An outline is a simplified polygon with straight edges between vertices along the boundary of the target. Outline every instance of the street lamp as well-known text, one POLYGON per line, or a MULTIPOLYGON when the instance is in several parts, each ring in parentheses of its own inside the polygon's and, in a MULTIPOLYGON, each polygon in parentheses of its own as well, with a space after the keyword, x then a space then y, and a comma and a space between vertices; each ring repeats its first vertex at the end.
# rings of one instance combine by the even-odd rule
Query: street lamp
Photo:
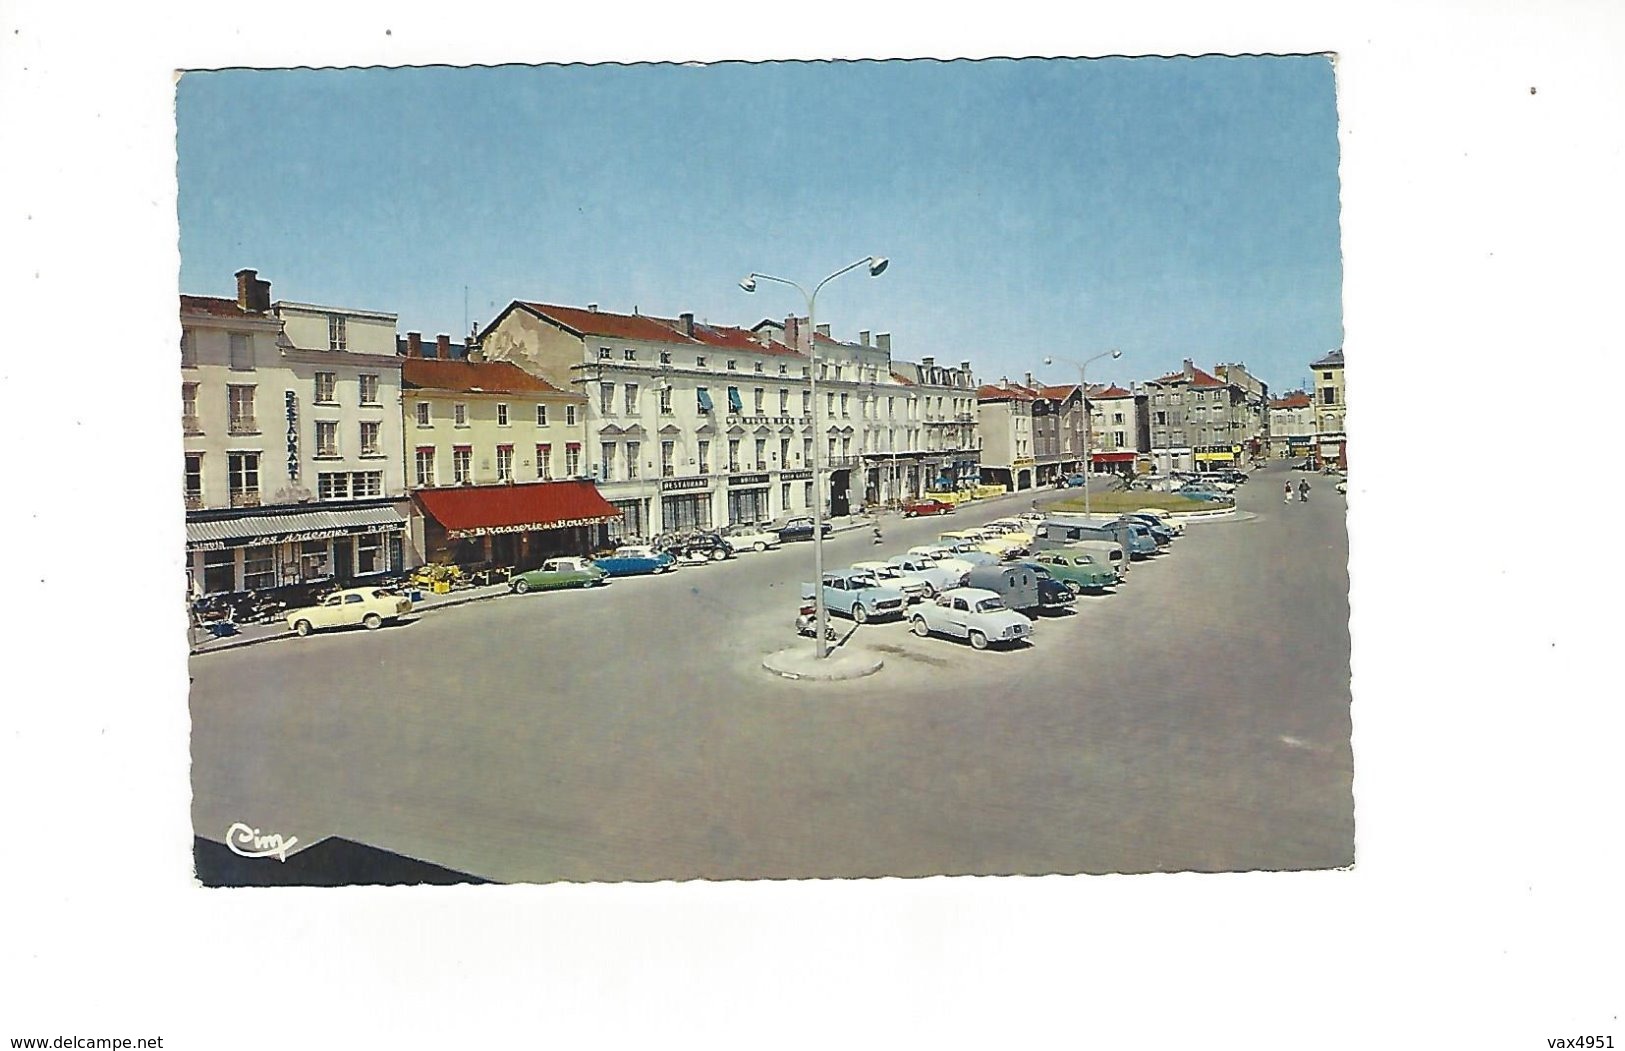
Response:
POLYGON ((812 475, 814 496, 813 517, 815 624, 815 653, 820 660, 828 656, 826 637, 828 614, 822 591, 823 553, 823 493, 821 453, 824 437, 820 431, 817 374, 815 303, 819 291, 833 279, 862 266, 866 266, 871 277, 879 276, 887 267, 889 260, 879 256, 870 256, 856 261, 822 279, 809 294, 800 284, 783 278, 753 272, 738 283, 746 293, 755 293, 758 279, 787 285, 802 293, 805 301, 808 320, 809 344, 809 386, 812 409, 813 456, 812 475))
POLYGON ((1086 369, 1088 364, 1105 357, 1120 358, 1122 353, 1119 348, 1096 355, 1081 362, 1074 362, 1069 359, 1046 356, 1043 360, 1045 365, 1051 365, 1058 361, 1064 361, 1076 365, 1079 369, 1084 425, 1083 458, 1085 518, 1090 516, 1090 503, 1089 486, 1092 461, 1090 445, 1090 411, 1087 399, 1086 369))

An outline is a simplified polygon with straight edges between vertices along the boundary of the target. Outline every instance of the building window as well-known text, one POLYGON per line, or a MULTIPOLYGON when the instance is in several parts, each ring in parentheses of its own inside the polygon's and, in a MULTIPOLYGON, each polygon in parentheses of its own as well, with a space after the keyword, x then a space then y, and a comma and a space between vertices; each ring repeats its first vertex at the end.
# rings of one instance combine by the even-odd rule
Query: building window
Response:
POLYGON ((637 401, 638 389, 638 384, 626 384, 624 387, 624 409, 627 414, 636 414, 638 411, 637 401))
POLYGON ((659 413, 663 416, 670 416, 672 413, 672 388, 668 385, 664 385, 659 388, 659 413))
POLYGON ((843 417, 847 417, 850 415, 848 402, 850 397, 844 392, 840 394, 840 412, 843 417))
POLYGON ((202 507, 202 454, 188 452, 185 456, 184 479, 184 487, 187 509, 198 509, 202 507))
POLYGON ((813 506, 814 494, 812 480, 804 481, 803 492, 803 507, 810 510, 813 506))
POLYGON ((757 470, 762 470, 766 469, 767 465, 766 459, 767 455, 766 447, 767 443, 765 439, 755 439, 755 465, 757 470))
POLYGON ((496 452, 497 480, 503 482, 512 481, 513 445, 497 445, 496 452))
POLYGON ((781 468, 788 466, 790 455, 790 439, 781 437, 779 445, 779 456, 781 468))
POLYGON ((601 443, 601 478, 606 481, 614 480, 616 445, 612 443, 601 443))
POLYGON ((763 388, 754 388, 753 395, 754 414, 761 415, 764 411, 764 400, 765 392, 763 388))
POLYGON ((706 368, 706 357, 702 356, 696 356, 695 362, 696 368, 706 368))
POLYGON ((1114 448, 1120 449, 1125 446, 1125 435, 1123 431, 1114 432, 1114 448))
POLYGON ((246 547, 244 553, 244 567, 243 587, 247 590, 254 590, 270 588, 276 586, 276 548, 272 545, 246 547))
POLYGON ((604 415, 613 415, 614 411, 613 406, 615 387, 613 383, 601 383, 600 388, 600 412, 604 415))
MULTIPOLYGON (((787 375, 787 364, 781 362, 778 366, 778 375, 787 375)), ((789 504, 787 500, 785 504, 789 504)))
POLYGON ((415 405, 416 424, 420 427, 427 427, 431 425, 430 407, 429 403, 424 402, 420 402, 415 405))
POLYGON ((365 575, 382 572, 389 568, 386 561, 383 533, 368 533, 357 537, 355 543, 356 575, 365 575))
POLYGON ((473 482, 471 469, 472 457, 471 447, 465 446, 458 446, 453 449, 454 484, 467 484, 473 482))
POLYGON ((1327 371, 1322 373, 1322 379, 1329 381, 1333 379, 1333 372, 1327 371))
POLYGON ((598 356, 599 360, 610 360, 612 357, 612 350, 608 347, 598 347, 598 356))
POLYGON ((509 426, 510 422, 509 415, 509 405, 502 403, 496 405, 497 413, 497 422, 499 426, 509 426))
POLYGON ((786 511, 790 510, 791 492, 791 483, 785 482, 781 484, 781 508, 786 511))
POLYGON ((661 477, 671 477, 675 475, 675 465, 674 461, 675 451, 675 441, 666 440, 661 442, 661 477))
POLYGON ((569 404, 566 408, 566 426, 575 426, 577 422, 577 406, 569 404))
POLYGON ((828 392, 826 395, 826 415, 832 417, 835 415, 836 399, 834 392, 828 392))
POLYGON ((636 361, 636 353, 634 349, 630 348, 623 348, 623 359, 627 361, 636 361))
POLYGON ((627 478, 634 479, 639 478, 639 462, 641 443, 636 441, 627 441, 626 446, 627 468, 627 478))
POLYGON ((230 338, 229 367, 234 370, 252 370, 254 365, 249 338, 246 334, 238 333, 231 333, 230 338))
POLYGON ((382 481, 383 475, 380 470, 370 472, 355 472, 352 476, 352 497, 356 499, 382 497, 382 481))
POLYGON ((260 489, 259 474, 259 452, 229 452, 228 457, 228 472, 231 502, 232 507, 258 506, 260 489))
POLYGON ((806 465, 810 465, 813 457, 813 440, 810 438, 803 438, 802 464, 806 465))
POLYGON ((435 486, 436 451, 434 447, 417 447, 415 454, 415 470, 416 486, 420 488, 431 488, 435 486))
POLYGON ((841 454, 843 459, 850 458, 850 437, 843 436, 841 440, 841 454))
POLYGON ((1159 411, 1154 414, 1155 419, 1154 421, 1157 426, 1165 426, 1167 423, 1167 412, 1159 411))
POLYGON ((359 404, 365 406, 375 406, 379 404, 379 376, 375 374, 362 374, 358 377, 359 383, 359 404))
POLYGON ((779 414, 782 416, 789 414, 789 391, 786 389, 780 389, 779 394, 779 414))
POLYGON ((374 421, 362 421, 360 425, 360 456, 381 456, 380 437, 381 423, 374 421))
POLYGON ((567 443, 566 450, 565 473, 567 477, 578 477, 580 473, 580 456, 581 446, 577 443, 567 443))
POLYGON ((536 449, 536 471, 538 480, 551 480, 552 476, 551 467, 551 444, 537 444, 536 449))
POLYGON ((700 414, 712 412, 712 403, 707 388, 699 386, 696 390, 696 396, 697 410, 700 414))
POLYGON ((340 315, 328 315, 329 336, 330 350, 335 351, 342 351, 346 349, 346 318, 340 315))
POLYGON ((1323 405, 1332 405, 1336 403, 1336 389, 1333 387, 1326 387, 1321 389, 1321 400, 1323 405))
POLYGON ((832 462, 835 460, 837 451, 837 439, 834 437, 829 437, 828 442, 828 459, 832 462))
POLYGON ((547 406, 544 404, 538 404, 535 408, 535 417, 537 426, 548 426, 547 406))
POLYGON ((1122 424, 1125 418, 1123 413, 1119 412, 1113 414, 1112 421, 1115 424, 1122 424))
POLYGON ((465 403, 456 403, 453 407, 454 426, 459 427, 468 427, 467 406, 465 403))
POLYGON ((196 342, 194 330, 187 328, 183 328, 180 344, 181 360, 181 367, 195 367, 197 363, 196 342))
POLYGON ((339 456, 338 423, 334 421, 316 421, 315 426, 316 447, 315 455, 319 457, 335 457, 339 456))
POLYGON ((204 551, 204 591, 208 594, 236 591, 235 555, 237 549, 231 548, 204 551))
POLYGON ((728 406, 729 412, 735 414, 742 413, 743 409, 742 404, 742 400, 738 388, 734 386, 730 386, 727 390, 728 406))
POLYGON ((726 370, 736 370, 737 366, 737 361, 734 359, 728 359, 726 362, 726 370))
POLYGON ((730 439, 728 442, 728 472, 735 472, 739 470, 738 456, 740 442, 736 439, 730 439))
POLYGON ((810 415, 812 410, 811 405, 811 400, 812 396, 810 391, 804 390, 802 393, 802 415, 810 415))
POLYGON ((348 499, 350 476, 348 472, 326 472, 318 474, 318 498, 323 501, 348 499))
POLYGON ((659 360, 660 364, 667 365, 671 364, 672 359, 669 351, 659 351, 659 360))
POLYGON ((698 443, 698 463, 699 473, 707 475, 710 471, 709 457, 710 445, 711 443, 707 440, 700 440, 698 443))
POLYGON ((235 435, 253 434, 258 433, 254 404, 255 387, 251 385, 228 385, 228 432, 235 435))
POLYGON ((196 434, 201 432, 197 408, 197 401, 198 383, 182 383, 182 420, 184 434, 196 434))

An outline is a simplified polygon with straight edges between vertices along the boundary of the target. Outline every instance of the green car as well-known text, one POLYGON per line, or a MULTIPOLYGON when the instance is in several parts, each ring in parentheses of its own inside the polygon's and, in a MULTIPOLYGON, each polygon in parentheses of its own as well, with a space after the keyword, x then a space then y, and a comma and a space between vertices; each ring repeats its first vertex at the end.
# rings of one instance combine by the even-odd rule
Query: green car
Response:
POLYGON ((586 558, 559 558, 546 561, 540 569, 514 574, 510 579, 510 588, 513 593, 523 594, 533 590, 542 590, 577 587, 586 588, 602 583, 608 575, 586 558))
POLYGON ((1117 573, 1095 553, 1068 547, 1041 550, 1026 560, 1039 564, 1074 593, 1084 590, 1098 590, 1115 585, 1117 581, 1117 573))

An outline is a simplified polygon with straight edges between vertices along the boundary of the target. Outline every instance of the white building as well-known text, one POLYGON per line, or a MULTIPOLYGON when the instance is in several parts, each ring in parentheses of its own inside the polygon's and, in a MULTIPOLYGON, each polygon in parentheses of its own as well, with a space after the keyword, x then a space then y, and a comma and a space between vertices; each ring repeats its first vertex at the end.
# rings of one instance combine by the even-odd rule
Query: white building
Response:
POLYGON ((395 315, 270 301, 270 286, 249 269, 237 272, 237 299, 187 295, 180 297, 182 398, 188 550, 193 593, 213 594, 378 577, 405 567, 402 543, 406 505, 400 422, 400 364, 395 352, 395 315))

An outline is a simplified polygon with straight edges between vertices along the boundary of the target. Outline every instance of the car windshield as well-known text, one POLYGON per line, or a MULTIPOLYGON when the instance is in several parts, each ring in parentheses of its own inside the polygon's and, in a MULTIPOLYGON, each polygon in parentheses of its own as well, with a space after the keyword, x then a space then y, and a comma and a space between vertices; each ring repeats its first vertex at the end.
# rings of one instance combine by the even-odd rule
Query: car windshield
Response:
POLYGON ((976 612, 992 612, 1002 610, 1006 608, 1000 598, 996 597, 992 597, 983 599, 976 603, 975 608, 976 612))
POLYGON ((938 568, 934 559, 923 557, 918 559, 915 563, 916 568, 923 569, 927 569, 938 568))

